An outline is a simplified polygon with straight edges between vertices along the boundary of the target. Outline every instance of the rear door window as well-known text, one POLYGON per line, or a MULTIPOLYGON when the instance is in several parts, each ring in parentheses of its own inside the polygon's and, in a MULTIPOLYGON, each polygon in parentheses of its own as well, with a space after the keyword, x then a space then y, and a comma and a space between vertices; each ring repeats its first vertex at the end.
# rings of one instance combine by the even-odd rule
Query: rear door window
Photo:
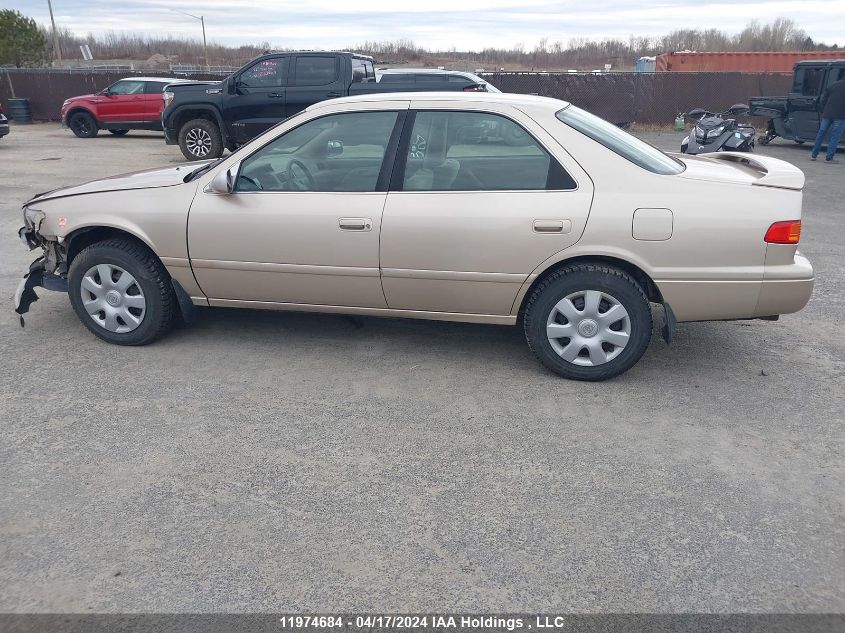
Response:
POLYGON ((402 188, 406 191, 494 191, 517 190, 564 190, 577 188, 575 181, 532 135, 511 119, 493 113, 456 111, 418 111, 408 141, 408 149, 402 188))
POLYGON ((331 84, 336 80, 337 74, 337 58, 325 56, 300 56, 296 57, 295 80, 297 86, 314 86, 331 84))
POLYGON ((167 84, 162 82, 152 82, 148 81, 145 85, 145 89, 144 90, 145 94, 161 94, 167 84))
POLYGON ((801 93, 805 96, 814 96, 818 95, 820 90, 824 69, 820 67, 805 68, 803 83, 801 93))

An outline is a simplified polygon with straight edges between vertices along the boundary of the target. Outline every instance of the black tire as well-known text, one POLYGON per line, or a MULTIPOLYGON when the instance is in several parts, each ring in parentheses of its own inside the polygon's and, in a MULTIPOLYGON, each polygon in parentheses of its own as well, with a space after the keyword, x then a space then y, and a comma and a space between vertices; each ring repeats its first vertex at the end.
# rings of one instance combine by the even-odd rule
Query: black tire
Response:
POLYGON ((109 129, 108 131, 112 134, 116 136, 123 136, 129 133, 129 129, 109 129))
POLYGON ((184 124, 180 129, 178 135, 179 146, 184 156, 189 160, 198 160, 218 158, 222 155, 224 149, 220 130, 215 122, 205 119, 193 119, 184 124), (197 137, 203 141, 201 146, 196 144, 197 137), (203 154, 200 148, 204 148, 207 152, 203 154))
POLYGON ((96 136, 99 130, 96 120, 92 115, 86 112, 77 112, 71 116, 68 122, 68 126, 77 137, 82 138, 91 138, 96 136))
POLYGON ((115 238, 93 244, 85 248, 74 258, 69 270, 68 279, 69 296, 73 309, 86 327, 96 336, 110 343, 121 345, 146 345, 167 332, 176 320, 178 305, 169 275, 160 261, 145 245, 130 239, 115 238), (82 280, 87 271, 98 264, 108 264, 119 266, 134 277, 146 300, 145 310, 141 322, 134 330, 124 333, 112 332, 95 322, 83 306, 82 289, 82 280))
MULTIPOLYGON (((532 292, 527 302, 524 313, 524 328, 526 339, 530 348, 541 363, 555 373, 565 378, 587 381, 601 381, 620 375, 637 363, 649 345, 653 326, 650 306, 646 294, 636 280, 626 273, 618 269, 598 264, 573 264, 557 270, 541 282, 532 292), (554 349, 546 333, 548 321, 553 309, 564 298, 579 292, 596 290, 612 297, 627 311, 630 330, 628 341, 612 360, 591 366, 582 366, 566 360, 554 349)), ((621 326, 614 324, 609 324, 613 329, 621 326)))

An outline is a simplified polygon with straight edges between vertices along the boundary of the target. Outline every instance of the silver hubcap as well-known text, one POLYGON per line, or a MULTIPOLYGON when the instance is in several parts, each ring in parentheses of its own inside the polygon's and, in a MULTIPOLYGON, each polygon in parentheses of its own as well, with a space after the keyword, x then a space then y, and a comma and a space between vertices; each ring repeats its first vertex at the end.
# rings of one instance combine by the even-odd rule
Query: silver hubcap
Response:
POLYGON ((593 290, 587 290, 570 294, 561 300, 552 308, 547 321, 547 337, 554 351, 568 362, 582 366, 596 366, 609 362, 621 354, 630 339, 631 323, 627 311, 618 300, 604 292, 593 290))
POLYGON ((146 304, 142 289, 133 276, 122 268, 111 264, 98 264, 88 270, 82 278, 80 290, 83 305, 86 311, 97 324, 110 332, 125 333, 135 330, 142 322, 145 314, 146 304))
POLYGON ((185 143, 190 153, 195 156, 202 157, 206 156, 211 150, 212 140, 210 134, 205 130, 201 128, 192 128, 187 133, 185 143))

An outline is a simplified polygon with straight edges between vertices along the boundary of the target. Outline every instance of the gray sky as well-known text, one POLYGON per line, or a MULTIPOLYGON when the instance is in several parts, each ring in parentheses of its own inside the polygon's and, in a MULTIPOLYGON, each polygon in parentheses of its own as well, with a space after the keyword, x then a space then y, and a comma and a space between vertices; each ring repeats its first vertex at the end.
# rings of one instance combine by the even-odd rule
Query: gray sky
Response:
MULTIPOLYGON (((508 47, 521 42, 530 50, 542 37, 565 42, 574 37, 603 38, 637 35, 660 35, 678 28, 717 28, 736 33, 752 18, 765 22, 779 16, 791 17, 815 39, 845 46, 845 0, 636 0, 428 0, 404 3, 396 0, 272 0, 52 0, 57 24, 80 34, 114 31, 201 37, 199 23, 172 10, 177 9, 205 16, 209 40, 229 44, 269 42, 274 47, 307 48, 339 48, 370 40, 412 39, 418 45, 438 49, 478 50, 487 46, 508 47)), ((17 9, 42 23, 48 24, 47 0, 0 0, 1 7, 17 9)))

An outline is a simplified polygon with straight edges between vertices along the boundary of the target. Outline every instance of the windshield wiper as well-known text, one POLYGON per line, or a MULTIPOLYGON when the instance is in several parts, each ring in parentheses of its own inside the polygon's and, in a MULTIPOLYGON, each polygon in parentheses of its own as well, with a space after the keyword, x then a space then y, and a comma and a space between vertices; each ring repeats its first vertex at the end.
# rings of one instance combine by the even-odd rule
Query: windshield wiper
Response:
POLYGON ((212 168, 224 159, 221 157, 205 165, 201 166, 187 174, 183 180, 183 182, 189 182, 196 177, 212 168))

